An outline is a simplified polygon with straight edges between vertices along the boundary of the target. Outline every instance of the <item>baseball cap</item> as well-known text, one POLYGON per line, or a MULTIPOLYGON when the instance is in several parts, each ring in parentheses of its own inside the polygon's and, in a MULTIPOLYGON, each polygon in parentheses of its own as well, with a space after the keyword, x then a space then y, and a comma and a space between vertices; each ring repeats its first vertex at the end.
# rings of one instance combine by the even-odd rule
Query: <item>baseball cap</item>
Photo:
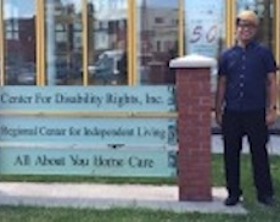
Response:
POLYGON ((257 15, 254 11, 249 10, 245 10, 241 12, 240 12, 238 16, 237 17, 237 25, 241 20, 255 25, 256 27, 259 23, 259 19, 257 15))

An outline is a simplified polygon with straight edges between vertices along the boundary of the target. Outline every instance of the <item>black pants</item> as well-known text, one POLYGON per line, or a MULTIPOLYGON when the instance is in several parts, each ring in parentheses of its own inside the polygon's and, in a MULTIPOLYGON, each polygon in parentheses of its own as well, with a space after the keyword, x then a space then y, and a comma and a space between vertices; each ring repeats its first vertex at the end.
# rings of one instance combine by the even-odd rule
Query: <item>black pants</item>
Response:
POLYGON ((268 132, 265 120, 265 111, 240 112, 226 111, 224 112, 222 127, 224 143, 224 158, 225 164, 226 184, 229 195, 237 195, 241 194, 240 183, 240 155, 242 148, 242 139, 244 135, 247 135, 250 148, 252 163, 254 182, 257 192, 258 198, 264 196, 273 196, 273 188, 271 178, 268 155, 266 147, 266 144, 268 140, 268 132))

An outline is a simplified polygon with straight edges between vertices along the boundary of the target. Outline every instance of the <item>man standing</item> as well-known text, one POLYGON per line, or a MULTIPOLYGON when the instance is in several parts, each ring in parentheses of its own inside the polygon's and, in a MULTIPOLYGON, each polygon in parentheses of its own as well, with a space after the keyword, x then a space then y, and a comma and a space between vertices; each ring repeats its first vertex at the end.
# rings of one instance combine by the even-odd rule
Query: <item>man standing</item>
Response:
POLYGON ((219 61, 218 82, 218 86, 216 96, 216 107, 215 107, 217 123, 222 126, 222 130, 224 145, 224 154, 226 181, 226 185, 228 192, 228 196, 224 203, 228 206, 235 206, 240 200, 242 193, 240 186, 240 155, 242 148, 242 139, 244 135, 247 135, 251 153, 254 179, 254 183, 256 188, 258 201, 263 204, 270 206, 274 205, 274 195, 266 146, 268 139, 268 126, 274 124, 277 118, 276 107, 276 63, 271 51, 258 43, 255 39, 259 23, 257 15, 252 11, 243 11, 238 16, 236 20, 236 45, 223 53, 219 61))

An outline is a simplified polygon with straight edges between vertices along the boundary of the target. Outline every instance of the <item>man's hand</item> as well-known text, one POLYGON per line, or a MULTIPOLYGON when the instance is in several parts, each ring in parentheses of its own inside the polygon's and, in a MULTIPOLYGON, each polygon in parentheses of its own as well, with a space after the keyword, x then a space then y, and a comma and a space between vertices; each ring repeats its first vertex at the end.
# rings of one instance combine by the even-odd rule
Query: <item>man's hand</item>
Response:
POLYGON ((274 109, 268 109, 266 115, 266 123, 269 128, 271 126, 276 122, 277 118, 277 110, 273 108, 274 109))
POLYGON ((226 76, 224 75, 218 77, 217 89, 215 99, 215 116, 217 124, 220 126, 222 125, 222 121, 223 111, 224 99, 226 87, 226 76))
POLYGON ((216 123, 220 126, 222 125, 222 117, 223 113, 221 109, 216 109, 215 114, 216 123))
POLYGON ((276 74, 273 72, 269 73, 268 74, 268 100, 270 104, 270 105, 266 111, 266 123, 268 127, 273 125, 276 122, 277 118, 277 106, 276 108, 277 94, 278 90, 277 87, 276 74))

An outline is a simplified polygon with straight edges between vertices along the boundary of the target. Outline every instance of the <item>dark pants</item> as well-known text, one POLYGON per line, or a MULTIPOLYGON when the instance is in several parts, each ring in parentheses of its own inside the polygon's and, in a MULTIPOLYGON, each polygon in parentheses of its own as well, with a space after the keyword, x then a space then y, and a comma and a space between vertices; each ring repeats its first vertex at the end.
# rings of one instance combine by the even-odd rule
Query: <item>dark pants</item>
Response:
POLYGON ((242 148, 242 139, 244 135, 247 135, 250 148, 252 163, 254 182, 257 192, 258 198, 265 196, 273 196, 273 190, 270 171, 268 155, 266 147, 266 144, 268 140, 268 132, 265 120, 265 111, 239 112, 227 111, 224 113, 222 127, 224 143, 224 155, 226 179, 226 184, 229 195, 241 195, 240 182, 240 155, 242 148))

